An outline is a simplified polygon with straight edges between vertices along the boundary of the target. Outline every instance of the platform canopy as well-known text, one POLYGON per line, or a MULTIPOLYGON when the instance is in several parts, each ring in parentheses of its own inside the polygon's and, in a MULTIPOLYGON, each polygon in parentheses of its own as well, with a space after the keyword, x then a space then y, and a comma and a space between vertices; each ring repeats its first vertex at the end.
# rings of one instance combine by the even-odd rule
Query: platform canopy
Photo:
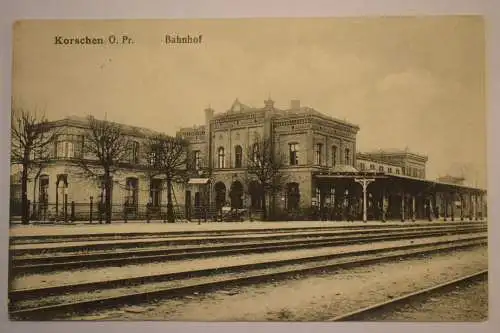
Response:
POLYGON ((210 178, 191 178, 190 180, 189 178, 188 184, 195 184, 199 185, 208 184, 210 180, 210 178))

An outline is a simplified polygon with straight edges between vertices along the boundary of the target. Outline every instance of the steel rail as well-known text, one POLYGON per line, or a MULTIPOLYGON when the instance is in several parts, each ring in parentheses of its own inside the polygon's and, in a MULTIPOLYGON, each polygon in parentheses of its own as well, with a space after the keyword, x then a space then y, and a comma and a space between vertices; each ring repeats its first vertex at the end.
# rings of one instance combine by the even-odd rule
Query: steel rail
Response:
POLYGON ((372 305, 355 311, 332 318, 328 321, 361 321, 374 316, 380 315, 381 313, 393 311, 395 308, 408 303, 426 298, 432 294, 445 292, 461 284, 475 281, 480 279, 484 279, 488 274, 488 269, 449 281, 427 288, 403 295, 399 297, 372 305))
MULTIPOLYGON (((157 246, 194 245, 198 245, 210 243, 234 243, 248 241, 267 241, 304 238, 317 238, 335 236, 343 236, 365 234, 374 234, 388 232, 384 230, 369 230, 363 231, 355 230, 357 231, 339 232, 311 233, 307 233, 283 235, 274 235, 250 237, 201 238, 189 239, 165 239, 146 241, 129 242, 117 243, 113 242, 99 243, 92 243, 76 245, 65 245, 54 247, 43 247, 42 243, 40 247, 28 248, 15 248, 15 246, 10 248, 10 256, 18 256, 32 254, 62 252, 73 252, 82 251, 120 249, 141 248, 157 246)), ((457 230, 457 227, 439 227, 414 229, 414 231, 451 230, 457 230)), ((487 226, 476 226, 468 228, 459 228, 458 230, 464 229, 473 231, 476 230, 487 230, 487 226)))
MULTIPOLYGON (((287 228, 286 225, 282 229, 274 228, 256 228, 234 229, 199 230, 185 231, 146 232, 103 233, 99 234, 73 234, 63 235, 59 234, 49 235, 17 235, 10 236, 11 244, 16 245, 38 243, 35 241, 40 241, 45 243, 54 242, 78 242, 90 238, 96 240, 100 238, 104 238, 104 240, 115 240, 121 238, 129 239, 134 237, 153 238, 160 238, 168 236, 183 237, 202 236, 206 236, 222 234, 228 235, 229 234, 246 234, 253 233, 257 234, 262 233, 284 233, 302 231, 309 231, 316 230, 320 231, 327 230, 342 230, 374 228, 386 228, 390 229, 407 228, 409 224, 392 224, 388 222, 375 225, 366 225, 362 224, 337 226, 333 225, 328 226, 292 227, 287 228)), ((458 221, 454 222, 440 222, 418 223, 408 222, 413 227, 419 227, 440 226, 445 225, 450 226, 477 225, 486 224, 486 221, 458 221)))
MULTIPOLYGON (((252 275, 243 277, 229 278, 220 280, 201 283, 188 284, 183 286, 143 292, 138 292, 109 297, 105 297, 77 302, 73 302, 39 307, 14 310, 9 311, 11 319, 17 320, 21 319, 28 320, 48 320, 59 317, 66 317, 71 314, 86 313, 100 309, 119 306, 118 305, 131 304, 136 304, 142 302, 147 302, 160 297, 177 297, 182 296, 196 292, 207 292, 230 286, 241 286, 272 281, 279 279, 285 279, 291 276, 296 276, 300 274, 311 274, 339 269, 343 269, 357 267, 365 265, 441 252, 480 245, 478 242, 461 243, 463 244, 451 244, 436 248, 436 244, 432 245, 427 244, 427 249, 415 249, 412 251, 400 254, 391 254, 381 257, 375 257, 360 259, 344 262, 305 268, 297 268, 279 272, 252 275)), ((400 250, 400 248, 394 248, 390 250, 400 250)))
POLYGON ((150 283, 183 279, 195 277, 200 277, 226 273, 236 273, 256 269, 261 269, 314 262, 318 261, 339 259, 353 256, 377 254, 389 251, 409 250, 432 246, 452 246, 460 243, 475 242, 478 244, 486 244, 487 240, 486 236, 482 237, 475 237, 468 239, 441 241, 388 247, 383 248, 352 251, 322 255, 310 256, 279 260, 233 265, 218 267, 167 273, 109 280, 62 285, 39 288, 10 290, 8 295, 11 302, 15 302, 21 300, 53 295, 75 292, 83 292, 100 289, 99 290, 150 283))
POLYGON ((249 244, 221 246, 206 248, 201 248, 170 249, 149 251, 157 254, 145 254, 140 252, 106 253, 103 258, 98 258, 103 254, 65 256, 55 257, 16 259, 11 260, 11 274, 15 275, 41 272, 45 273, 60 270, 102 267, 116 265, 123 265, 192 259, 226 256, 242 254, 265 253, 287 250, 310 249, 322 247, 349 245, 395 240, 416 239, 426 237, 436 237, 447 235, 471 234, 470 230, 456 230, 452 231, 436 231, 425 233, 402 233, 394 234, 361 236, 339 239, 338 237, 331 239, 319 239, 294 241, 271 244, 249 244))

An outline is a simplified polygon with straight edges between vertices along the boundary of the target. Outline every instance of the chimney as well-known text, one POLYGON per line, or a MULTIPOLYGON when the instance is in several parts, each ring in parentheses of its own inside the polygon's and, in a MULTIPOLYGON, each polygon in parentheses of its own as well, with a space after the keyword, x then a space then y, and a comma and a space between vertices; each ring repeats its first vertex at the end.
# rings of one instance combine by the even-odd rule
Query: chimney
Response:
POLYGON ((208 125, 213 118, 214 114, 214 110, 210 107, 209 107, 204 110, 205 112, 205 124, 208 125))
POLYGON ((300 110, 300 100, 293 99, 295 100, 291 100, 291 109, 294 110, 300 110))
POLYGON ((273 109, 274 105, 274 101, 272 99, 268 98, 268 99, 264 101, 265 107, 265 108, 269 110, 272 109, 273 109))
POLYGON ((214 116, 214 110, 209 106, 204 110, 205 114, 205 146, 204 150, 206 155, 203 158, 203 165, 211 169, 213 165, 212 155, 212 151, 211 136, 212 135, 210 123, 214 116))

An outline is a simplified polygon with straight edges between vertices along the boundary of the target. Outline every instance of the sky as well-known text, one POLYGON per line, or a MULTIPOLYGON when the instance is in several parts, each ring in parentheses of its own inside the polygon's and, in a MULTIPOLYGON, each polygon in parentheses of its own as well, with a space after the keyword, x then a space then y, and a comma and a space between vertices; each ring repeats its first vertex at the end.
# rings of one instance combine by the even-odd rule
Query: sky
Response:
POLYGON ((277 19, 65 21, 18 21, 14 27, 13 80, 13 99, 17 105, 44 110, 49 119, 91 114, 97 117, 174 134, 179 128, 203 123, 204 109, 210 105, 217 112, 227 111, 237 97, 244 104, 260 107, 270 95, 278 108, 288 108, 291 99, 299 99, 302 105, 311 107, 330 116, 349 121, 361 127, 357 139, 357 151, 390 148, 406 148, 428 156, 427 177, 431 179, 447 174, 466 176, 468 184, 486 187, 486 131, 484 22, 481 18, 472 16, 427 16, 429 17, 277 19), (135 41, 132 45, 54 45, 55 36, 71 37, 82 36, 107 38, 111 34, 119 37, 126 35, 135 41), (201 44, 172 45, 163 43, 166 35, 203 35, 201 44))

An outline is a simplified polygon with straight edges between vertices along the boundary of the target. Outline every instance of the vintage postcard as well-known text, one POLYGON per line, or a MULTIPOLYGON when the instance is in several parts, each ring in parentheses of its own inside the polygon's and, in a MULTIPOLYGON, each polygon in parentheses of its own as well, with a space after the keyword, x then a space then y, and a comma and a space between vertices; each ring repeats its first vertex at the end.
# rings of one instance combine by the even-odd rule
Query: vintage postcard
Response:
POLYGON ((8 310, 11 321, 63 320, 264 322, 269 321, 319 322, 346 321, 476 322, 488 320, 488 192, 486 174, 485 25, 482 16, 420 16, 408 17, 109 20, 19 20, 13 26, 8 310))

